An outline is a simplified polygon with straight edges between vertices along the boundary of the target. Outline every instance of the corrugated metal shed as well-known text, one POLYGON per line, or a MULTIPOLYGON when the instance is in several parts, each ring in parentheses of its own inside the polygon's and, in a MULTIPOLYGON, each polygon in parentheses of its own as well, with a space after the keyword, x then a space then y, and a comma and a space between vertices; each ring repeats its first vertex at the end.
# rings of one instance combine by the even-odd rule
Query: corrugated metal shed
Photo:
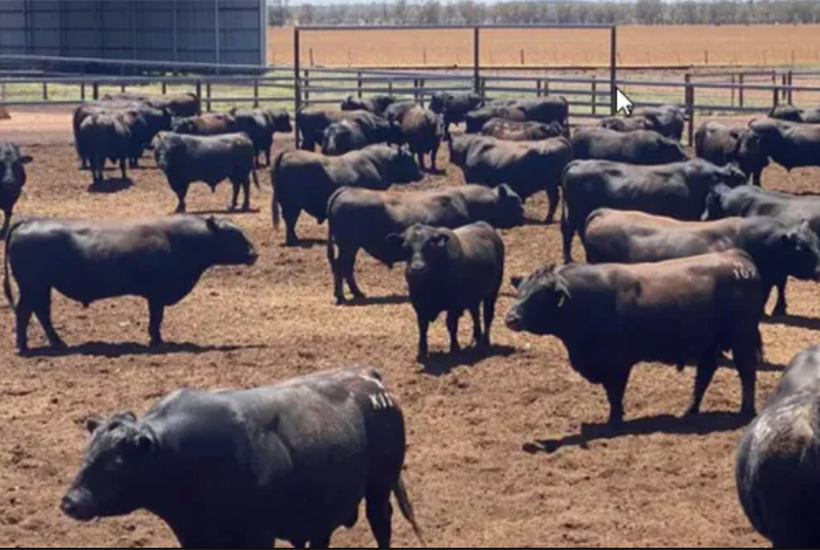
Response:
POLYGON ((115 59, 144 60, 256 65, 266 65, 265 0, 0 0, 0 54, 20 54, 115 59))

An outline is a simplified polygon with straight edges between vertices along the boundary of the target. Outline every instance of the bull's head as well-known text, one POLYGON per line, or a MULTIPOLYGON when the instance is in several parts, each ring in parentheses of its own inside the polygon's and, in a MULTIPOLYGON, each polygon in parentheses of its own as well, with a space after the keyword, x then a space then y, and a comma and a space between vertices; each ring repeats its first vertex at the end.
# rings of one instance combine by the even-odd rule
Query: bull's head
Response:
POLYGON ((149 427, 139 422, 133 412, 120 413, 105 421, 89 420, 86 426, 91 438, 81 470, 62 501, 61 508, 66 515, 78 521, 89 521, 95 518, 117 516, 127 514, 145 506, 144 489, 151 485, 151 469, 158 446, 156 435, 149 427))
POLYGON ((0 187, 12 189, 18 189, 22 188, 26 181, 26 174, 24 165, 32 162, 33 158, 29 155, 22 155, 18 146, 11 144, 0 144, 0 187))
POLYGON ((566 279, 560 273, 560 268, 553 266, 543 266, 525 278, 513 277, 512 282, 518 292, 518 297, 505 317, 505 323, 511 331, 520 332, 524 331, 540 335, 555 334, 560 330, 562 313, 572 298, 566 279))

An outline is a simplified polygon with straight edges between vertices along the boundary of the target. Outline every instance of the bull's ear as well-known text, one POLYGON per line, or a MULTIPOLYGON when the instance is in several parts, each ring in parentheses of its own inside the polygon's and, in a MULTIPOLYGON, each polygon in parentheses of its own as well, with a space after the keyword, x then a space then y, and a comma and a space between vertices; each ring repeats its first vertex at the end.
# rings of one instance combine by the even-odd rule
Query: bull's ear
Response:
POLYGON ((558 300, 557 307, 560 308, 564 306, 571 298, 571 294, 565 284, 561 283, 557 283, 555 287, 556 292, 558 295, 558 300))
POLYGON ((102 425, 103 421, 100 417, 91 417, 85 420, 85 428, 89 434, 92 434, 102 425))
POLYGON ((450 239, 450 234, 446 233, 441 233, 436 235, 432 238, 431 242, 437 246, 442 247, 446 247, 450 239))
POLYGON ((523 281, 523 277, 519 276, 512 276, 510 280, 512 286, 517 290, 519 289, 523 281))
POLYGON ((385 238, 385 244, 392 249, 397 250, 401 250, 404 245, 404 239, 401 235, 394 233, 390 233, 385 238))
POLYGON ((213 232, 217 232, 219 230, 219 226, 218 222, 214 216, 209 216, 206 220, 206 224, 209 230, 213 232))
POLYGON ((20 157, 20 162, 23 164, 28 164, 32 162, 33 161, 33 157, 29 155, 24 155, 20 157))
POLYGON ((134 441, 134 448, 137 454, 141 457, 149 457, 154 454, 154 451, 156 447, 156 442, 152 435, 144 433, 137 436, 134 441))

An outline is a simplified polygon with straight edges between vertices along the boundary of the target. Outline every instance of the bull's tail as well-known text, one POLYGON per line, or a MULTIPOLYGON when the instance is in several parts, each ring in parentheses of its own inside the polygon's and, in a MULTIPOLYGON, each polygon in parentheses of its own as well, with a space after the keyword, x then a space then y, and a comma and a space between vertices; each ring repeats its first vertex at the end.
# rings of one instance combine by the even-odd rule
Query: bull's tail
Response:
POLYGON ((334 228, 333 217, 331 213, 334 202, 339 194, 339 189, 331 195, 328 201, 327 211, 326 215, 328 222, 327 253, 327 259, 335 276, 335 261, 336 261, 334 237, 334 228))
POLYGON ((278 154, 271 169, 272 202, 272 222, 274 227, 278 229, 280 225, 280 205, 278 200, 277 187, 276 182, 278 178, 278 174, 283 157, 284 159, 285 152, 283 151, 278 154))
POLYGON ((393 488, 394 493, 398 503, 400 511, 404 518, 411 524, 412 528, 422 547, 426 547, 422 532, 416 520, 413 506, 407 493, 406 488, 402 479, 400 476, 393 488))
POLYGON ((22 222, 17 222, 12 224, 5 236, 5 246, 4 269, 3 292, 12 311, 16 311, 16 306, 12 292, 9 267, 10 257, 10 244, 13 233, 22 222))

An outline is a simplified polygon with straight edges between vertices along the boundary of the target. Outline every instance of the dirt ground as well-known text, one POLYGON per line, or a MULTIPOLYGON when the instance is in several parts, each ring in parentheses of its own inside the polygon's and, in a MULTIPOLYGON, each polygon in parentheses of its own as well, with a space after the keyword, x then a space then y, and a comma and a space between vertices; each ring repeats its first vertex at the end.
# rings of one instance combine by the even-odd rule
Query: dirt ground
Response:
MULTIPOLYGON (((372 300, 366 306, 332 306, 331 280, 324 250, 326 228, 303 216, 298 231, 311 244, 291 250, 282 246, 284 235, 271 227, 269 177, 264 174, 262 192, 253 191, 253 213, 231 216, 257 245, 262 257, 254 267, 218 268, 208 272, 188 299, 167 311, 164 336, 171 343, 157 352, 146 347, 147 306, 134 298, 95 303, 88 309, 57 296, 54 311, 57 329, 71 347, 66 354, 20 358, 14 351, 13 312, 0 305, 0 546, 168 546, 176 543, 162 522, 144 513, 82 525, 61 516, 57 505, 80 464, 86 436, 81 423, 91 415, 129 409, 142 414, 163 395, 185 385, 201 388, 250 387, 333 367, 364 363, 379 368, 403 405, 408 423, 407 484, 428 542, 441 547, 492 546, 757 546, 763 543, 748 524, 736 499, 732 457, 743 426, 734 415, 740 404, 739 382, 733 370, 721 370, 707 395, 702 418, 691 422, 677 420, 692 394, 693 371, 644 364, 635 369, 626 398, 627 425, 617 437, 599 429, 608 416, 604 391, 587 383, 570 369, 564 347, 554 338, 510 333, 499 320, 494 326, 494 353, 484 358, 469 350, 453 358, 444 354, 447 333, 441 320, 431 330, 432 359, 424 368, 415 361, 417 331, 401 269, 390 270, 363 255, 358 262, 359 281, 372 300)), ((47 115, 13 112, 13 120, 0 122, 0 138, 18 141, 35 159, 18 214, 96 218, 155 215, 172 212, 176 200, 149 158, 144 169, 133 171, 133 186, 114 185, 108 192, 89 193, 90 174, 77 171, 68 112, 47 115)), ((763 326, 768 365, 761 373, 757 401, 761 404, 794 354, 817 341, 820 307, 815 283, 790 284, 791 318, 763 326)), ((540 226, 546 207, 543 195, 526 204, 531 224, 502 233, 508 250, 507 275, 525 274, 542 263, 561 260, 558 226, 540 226)), ((820 172, 772 168, 764 175, 766 187, 809 193, 820 189, 820 172)), ((230 199, 227 185, 210 194, 205 186, 195 186, 188 198, 191 212, 222 212, 230 199)), ((337 532, 336 546, 374 546, 364 520, 354 530, 337 532)), ((461 172, 447 165, 447 177, 431 177, 411 188, 461 184, 461 172)), ((396 546, 417 544, 405 521, 395 516, 396 546)), ((46 345, 39 325, 31 324, 32 347, 46 345)), ((497 310, 502 317, 513 295, 505 291, 497 310)), ((467 319, 462 321, 462 345, 470 343, 467 319)))

